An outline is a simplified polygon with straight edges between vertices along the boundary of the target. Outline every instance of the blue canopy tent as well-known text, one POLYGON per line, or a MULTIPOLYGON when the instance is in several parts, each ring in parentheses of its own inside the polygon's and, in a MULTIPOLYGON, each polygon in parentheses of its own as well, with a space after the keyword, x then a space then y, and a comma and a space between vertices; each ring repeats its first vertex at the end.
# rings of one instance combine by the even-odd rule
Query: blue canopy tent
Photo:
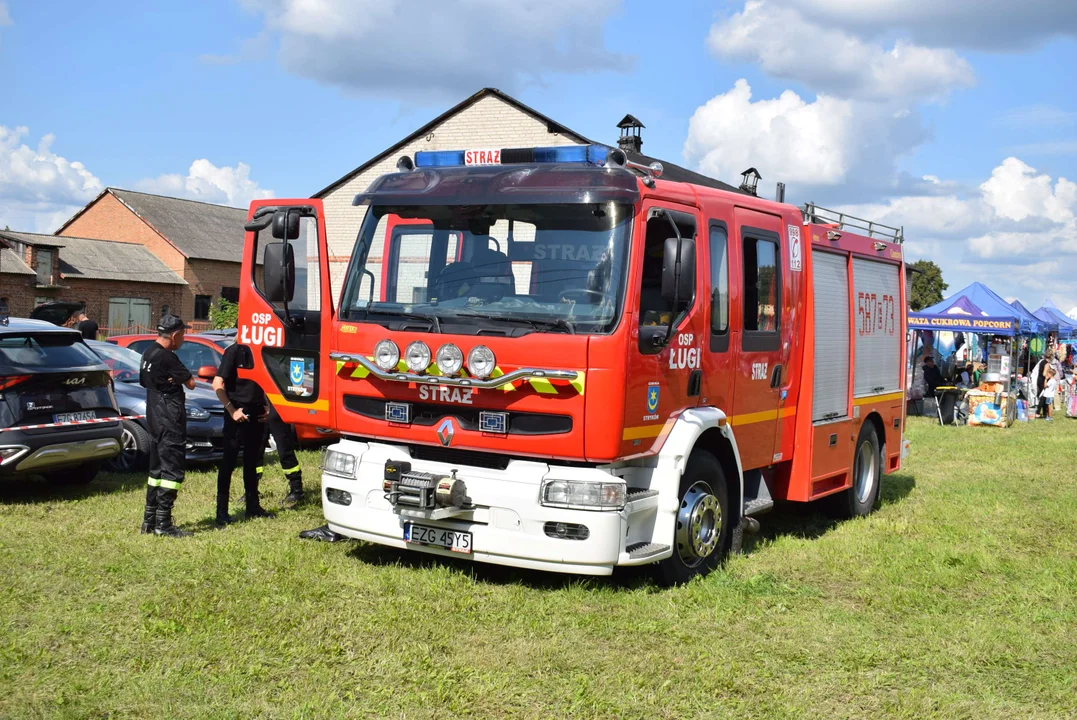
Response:
POLYGON ((1035 316, 1050 324, 1057 324, 1058 339, 1070 339, 1077 331, 1074 321, 1057 308, 1049 299, 1038 310, 1034 312, 1035 316))
POLYGON ((1039 324, 1040 329, 1034 332, 1034 334, 1044 334, 1048 332, 1058 332, 1058 323, 1054 321, 1047 322, 1039 318, 1019 301, 1015 299, 1011 304, 1016 310, 1029 318, 1039 324))
POLYGON ((1034 319, 1026 317, 981 283, 974 283, 939 303, 908 315, 908 325, 909 329, 993 334, 1012 337, 1021 334, 1034 334, 1034 319))

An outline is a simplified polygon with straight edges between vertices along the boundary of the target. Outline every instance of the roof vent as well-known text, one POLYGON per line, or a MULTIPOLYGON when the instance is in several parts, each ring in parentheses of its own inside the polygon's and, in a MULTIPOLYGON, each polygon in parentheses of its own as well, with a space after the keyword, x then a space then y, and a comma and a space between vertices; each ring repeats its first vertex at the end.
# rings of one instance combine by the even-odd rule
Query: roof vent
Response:
POLYGON ((751 166, 741 174, 743 179, 739 189, 744 192, 757 197, 757 188, 758 182, 762 179, 757 169, 751 166))
POLYGON ((645 126, 636 118, 629 113, 616 125, 620 130, 620 136, 618 140, 618 147, 627 152, 631 152, 640 153, 642 144, 640 132, 645 126))

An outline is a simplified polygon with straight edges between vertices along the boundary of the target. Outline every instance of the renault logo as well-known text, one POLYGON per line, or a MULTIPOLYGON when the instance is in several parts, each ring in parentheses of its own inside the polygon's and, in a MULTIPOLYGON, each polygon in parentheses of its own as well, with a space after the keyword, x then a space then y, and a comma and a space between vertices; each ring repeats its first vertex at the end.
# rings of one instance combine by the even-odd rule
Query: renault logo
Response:
POLYGON ((439 425, 436 433, 442 445, 448 447, 451 443, 454 436, 454 426, 451 418, 447 418, 439 425))

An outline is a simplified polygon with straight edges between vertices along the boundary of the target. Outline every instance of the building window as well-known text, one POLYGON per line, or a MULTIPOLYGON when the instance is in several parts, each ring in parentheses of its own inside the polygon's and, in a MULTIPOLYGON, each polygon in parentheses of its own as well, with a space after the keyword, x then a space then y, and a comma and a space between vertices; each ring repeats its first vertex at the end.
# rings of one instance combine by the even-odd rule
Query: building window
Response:
POLYGON ((39 285, 52 285, 54 259, 54 255, 52 249, 37 249, 37 281, 39 285))
POLYGON ((53 298, 48 297, 44 296, 36 296, 35 299, 35 308, 49 302, 53 302, 53 298))
POLYGON ((149 299, 113 297, 109 299, 109 306, 108 325, 110 334, 131 334, 154 331, 150 324, 151 304, 149 299))
POLYGON ((239 300, 239 291, 238 287, 221 287, 221 298, 237 304, 239 300))
POLYGON ((209 320, 209 315, 210 307, 212 300, 212 296, 208 295, 195 295, 194 316, 194 320, 209 320))

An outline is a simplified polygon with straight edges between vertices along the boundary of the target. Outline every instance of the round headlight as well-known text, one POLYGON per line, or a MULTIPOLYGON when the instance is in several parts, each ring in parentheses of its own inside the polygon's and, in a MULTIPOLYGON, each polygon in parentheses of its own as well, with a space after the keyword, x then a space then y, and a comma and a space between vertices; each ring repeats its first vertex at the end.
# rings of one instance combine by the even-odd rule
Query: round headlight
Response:
POLYGON ((389 371, 397 369, 400 357, 399 348, 392 340, 385 339, 376 344, 374 350, 374 361, 377 366, 385 371, 389 371))
POLYGON ((415 373, 420 373, 425 371, 429 367, 431 360, 431 352, 428 346, 421 341, 414 341, 407 346, 404 355, 404 361, 409 370, 415 373))
POLYGON ((467 360, 467 366, 468 370, 471 375, 480 379, 486 379, 490 377, 496 365, 494 353, 490 349, 485 346, 480 345, 475 347, 469 352, 467 360))
POLYGON ((436 359, 436 364, 440 372, 445 376, 452 376, 457 374, 462 368, 464 358, 461 350, 455 344, 450 343, 440 346, 437 352, 436 359))

